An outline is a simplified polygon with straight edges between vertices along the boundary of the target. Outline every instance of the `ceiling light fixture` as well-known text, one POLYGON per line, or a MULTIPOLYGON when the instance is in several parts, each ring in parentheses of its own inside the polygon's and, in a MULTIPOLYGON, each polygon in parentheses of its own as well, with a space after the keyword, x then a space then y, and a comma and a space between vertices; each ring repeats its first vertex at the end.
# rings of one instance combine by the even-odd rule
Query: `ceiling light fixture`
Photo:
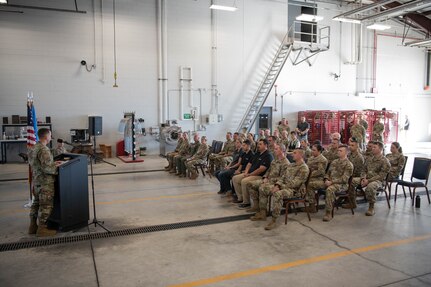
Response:
POLYGON ((221 10, 226 11, 230 11, 232 12, 237 11, 238 8, 234 6, 229 6, 213 4, 210 7, 210 9, 221 10))
POLYGON ((334 17, 333 20, 336 21, 344 22, 348 23, 359 24, 361 23, 361 21, 357 19, 348 18, 344 17, 334 17))
POLYGON ((390 29, 391 27, 392 26, 381 24, 375 23, 371 25, 369 25, 368 24, 367 29, 377 30, 381 31, 390 29))
POLYGON ((0 4, 7 4, 8 1, 6 0, 0 0, 0 4))
POLYGON ((296 20, 301 21, 313 22, 317 22, 323 20, 324 17, 322 16, 307 14, 302 14, 298 16, 297 15, 296 20))

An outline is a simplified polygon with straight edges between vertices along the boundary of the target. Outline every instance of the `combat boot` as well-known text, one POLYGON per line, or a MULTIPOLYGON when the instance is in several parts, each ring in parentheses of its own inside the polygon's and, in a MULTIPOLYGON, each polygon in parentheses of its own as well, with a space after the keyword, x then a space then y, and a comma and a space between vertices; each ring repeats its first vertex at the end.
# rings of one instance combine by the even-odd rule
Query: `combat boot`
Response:
POLYGON ((195 180, 198 176, 198 174, 196 173, 192 173, 190 177, 190 179, 195 180))
POLYGON ((253 206, 247 209, 246 208, 246 212, 259 212, 260 210, 259 206, 256 204, 253 205, 253 206))
POLYGON ((163 168, 167 171, 170 171, 171 169, 172 168, 170 162, 169 165, 163 168))
POLYGON ((28 234, 36 234, 37 230, 38 230, 37 219, 38 218, 31 217, 30 220, 30 225, 28 230, 28 234))
POLYGON ((266 210, 262 210, 260 211, 250 218, 251 221, 266 221, 267 215, 266 210))
POLYGON ((313 203, 309 205, 305 208, 307 208, 309 213, 317 213, 316 205, 313 203))
POLYGON ((173 168, 168 172, 174 174, 176 173, 176 169, 174 168, 173 168))
POLYGON ((324 217, 323 216, 323 220, 324 222, 328 222, 332 220, 332 216, 331 211, 326 211, 326 213, 324 217))
POLYGON ((374 207, 374 203, 369 203, 369 207, 365 215, 368 216, 373 216, 375 213, 374 207))
POLYGON ((52 230, 48 229, 46 225, 40 224, 37 230, 36 235, 38 237, 42 237, 55 236, 57 232, 56 230, 52 230))
POLYGON ((271 230, 277 227, 276 218, 272 218, 271 222, 265 227, 265 230, 271 230))

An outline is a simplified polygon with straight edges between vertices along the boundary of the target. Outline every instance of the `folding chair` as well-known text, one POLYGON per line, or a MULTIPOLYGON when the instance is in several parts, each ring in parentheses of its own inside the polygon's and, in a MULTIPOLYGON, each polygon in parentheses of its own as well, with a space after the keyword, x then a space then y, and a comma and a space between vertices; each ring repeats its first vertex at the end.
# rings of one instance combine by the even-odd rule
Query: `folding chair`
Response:
MULTIPOLYGON (((308 202, 305 197, 287 198, 283 198, 283 204, 285 207, 285 226, 287 223, 289 206, 292 205, 294 209, 295 215, 297 215, 297 206, 299 203, 303 203, 304 204, 304 208, 307 214, 309 221, 311 221, 311 218, 307 207, 306 204, 308 202)), ((311 174, 311 172, 310 171, 306 181, 305 186, 306 188, 308 185, 308 184, 311 174)))
POLYGON ((391 208, 390 203, 390 192, 389 190, 389 195, 387 191, 388 187, 388 183, 389 173, 388 173, 385 180, 384 186, 377 189, 377 194, 381 192, 384 192, 385 194, 386 199, 388 206, 389 210, 391 208))
POLYGON ((429 192, 427 186, 430 173, 431 169, 431 159, 426 158, 422 158, 416 157, 414 161, 413 169, 410 181, 404 181, 404 180, 397 182, 395 193, 395 201, 397 196, 397 189, 398 185, 409 188, 409 192, 411 196, 412 200, 412 206, 414 205, 415 195, 416 188, 425 188, 427 195, 429 204, 431 204, 429 192), (413 179, 421 180, 423 181, 413 181, 413 179), (413 188, 413 194, 412 196, 411 188, 413 188))
MULTIPOLYGON (((402 169, 399 177, 395 179, 393 179, 389 181, 388 182, 389 196, 389 200, 391 197, 391 191, 392 185, 393 183, 397 183, 404 180, 404 176, 405 170, 407 164, 408 158, 408 156, 403 156, 405 157, 405 161, 404 165, 402 169)), ((402 186, 405 199, 406 197, 405 187, 403 186, 402 186)), ((394 200, 396 201, 396 197, 394 200)), ((410 195, 411 197, 411 194, 410 195)))
POLYGON ((206 158, 205 162, 201 163, 198 163, 193 166, 196 168, 196 171, 199 175, 199 168, 201 171, 203 176, 205 177, 205 173, 204 168, 206 169, 208 174, 211 179, 212 177, 212 176, 210 172, 208 170, 208 166, 209 156, 211 153, 211 148, 210 148, 206 156, 206 158))
POLYGON ((335 199, 332 210, 332 219, 334 216, 334 209, 337 208, 338 210, 338 207, 342 201, 342 199, 347 199, 350 205, 352 215, 354 215, 353 204, 351 201, 351 199, 348 192, 351 188, 353 188, 352 184, 353 176, 350 176, 348 183, 348 186, 347 190, 345 190, 338 192, 335 193, 335 199))

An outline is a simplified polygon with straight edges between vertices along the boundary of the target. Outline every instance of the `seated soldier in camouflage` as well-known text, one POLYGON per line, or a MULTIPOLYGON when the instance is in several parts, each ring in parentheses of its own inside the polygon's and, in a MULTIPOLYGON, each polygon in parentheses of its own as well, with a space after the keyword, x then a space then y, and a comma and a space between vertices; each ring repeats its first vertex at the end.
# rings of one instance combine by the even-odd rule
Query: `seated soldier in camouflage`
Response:
MULTIPOLYGON (((360 154, 359 143, 357 139, 358 138, 352 137, 349 140, 349 152, 348 157, 349 161, 353 164, 353 175, 352 173, 353 178, 352 181, 355 182, 359 182, 360 180, 361 175, 365 167, 365 162, 363 157, 361 153, 360 154)), ((346 203, 342 205, 343 208, 348 209, 355 208, 357 207, 356 202, 356 189, 351 189, 353 190, 349 190, 349 194, 350 202, 352 202, 353 206, 350 205, 350 203, 346 203)))
POLYGON ((373 156, 373 147, 375 143, 374 141, 369 141, 367 144, 366 148, 363 152, 364 162, 366 162, 372 158, 373 156))
POLYGON ((349 161, 347 157, 348 149, 347 145, 340 145, 338 148, 338 159, 333 160, 330 164, 328 172, 326 173, 324 181, 326 188, 325 208, 326 212, 324 218, 323 216, 323 221, 330 221, 332 218, 332 212, 333 206, 335 199, 335 193, 348 189, 348 185, 349 179, 353 173, 353 164, 349 161))
POLYGON ((202 164, 206 162, 209 149, 207 142, 206 136, 202 136, 201 140, 201 144, 198 149, 196 153, 191 158, 187 159, 185 164, 186 166, 187 171, 189 171, 191 175, 189 179, 196 179, 198 176, 195 165, 198 164, 202 164))
POLYGON ((288 139, 287 147, 286 147, 289 152, 294 152, 292 151, 300 147, 300 141, 299 141, 297 136, 297 132, 293 131, 290 134, 289 141, 288 139))
POLYGON ((402 152, 402 148, 398 142, 393 142, 391 145, 390 149, 391 153, 387 154, 386 157, 389 161, 391 166, 390 168, 388 180, 391 180, 398 179, 405 164, 406 160, 406 159, 402 152))
POLYGON ((333 134, 331 136, 331 143, 329 147, 325 149, 326 150, 322 153, 324 157, 328 160, 328 163, 330 163, 334 160, 338 158, 338 148, 340 144, 340 138, 333 134))
POLYGON ((300 148, 304 150, 304 159, 306 163, 307 161, 311 156, 311 150, 308 143, 308 140, 304 139, 303 138, 300 142, 300 148))
POLYGON ((267 140, 271 135, 271 130, 269 129, 265 129, 264 131, 264 135, 267 140))
POLYGON ((281 136, 280 140, 281 144, 283 144, 285 146, 286 150, 288 149, 289 139, 289 133, 285 130, 281 132, 281 136))
POLYGON ((324 178, 328 162, 326 158, 322 155, 323 147, 319 144, 313 144, 311 151, 312 156, 308 159, 307 164, 310 170, 311 175, 307 186, 306 199, 308 200, 309 206, 308 208, 310 213, 316 213, 317 211, 315 203, 315 191, 326 188, 326 185, 324 183, 324 178))
POLYGON ((201 143, 200 142, 200 137, 198 133, 194 133, 194 142, 189 145, 189 149, 186 155, 182 156, 176 157, 176 163, 177 171, 176 175, 180 177, 187 177, 186 172, 186 170, 185 161, 189 158, 196 154, 197 150, 198 150, 201 143))
POLYGON ((176 166, 177 159, 187 154, 189 150, 189 145, 188 133, 184 132, 183 135, 183 141, 181 145, 177 154, 173 156, 172 160, 171 171, 170 169, 169 173, 174 173, 175 175, 176 171, 177 173, 176 166))
POLYGON ((366 213, 367 216, 372 216, 375 214, 374 205, 376 201, 376 193, 379 188, 383 187, 387 176, 390 170, 390 164, 388 159, 383 156, 383 151, 384 147, 382 142, 375 142, 373 145, 373 157, 369 158, 365 163, 365 167, 360 179, 352 181, 352 185, 356 188, 356 187, 360 187, 365 193, 367 200, 369 203, 369 207, 366 213))
POLYGON ((253 153, 256 151, 256 147, 257 147, 254 137, 254 134, 252 133, 248 133, 247 136, 247 138, 250 142, 250 148, 253 153))
POLYGON ((273 157, 275 156, 274 152, 274 148, 276 143, 276 139, 277 140, 275 136, 270 136, 267 138, 268 142, 268 150, 273 156, 273 157))
POLYGON ((373 135, 372 140, 375 141, 384 142, 384 137, 383 137, 385 129, 384 125, 382 122, 382 116, 378 116, 377 120, 376 121, 373 126, 373 135))
POLYGON ((184 139, 182 134, 181 133, 177 143, 176 147, 174 151, 169 153, 166 156, 167 161, 168 159, 168 166, 164 167, 165 171, 169 172, 172 169, 173 165, 173 160, 174 156, 178 154, 179 150, 180 149, 184 139))
POLYGON ((253 203, 252 207, 246 210, 246 212, 260 212, 259 199, 260 190, 268 189, 272 189, 274 185, 281 177, 289 164, 289 162, 285 156, 285 146, 278 144, 274 144, 274 159, 262 179, 255 180, 247 183, 247 188, 253 203))
POLYGON ((231 156, 235 148, 235 144, 233 139, 232 141, 232 134, 231 132, 227 132, 226 137, 226 142, 224 143, 222 151, 217 154, 213 153, 210 154, 209 159, 209 169, 211 173, 213 173, 221 168, 217 167, 222 163, 222 159, 226 156, 228 157, 231 156))
POLYGON ((305 163, 303 157, 303 150, 299 149, 295 149, 293 152, 293 157, 294 163, 287 166, 282 176, 274 185, 271 189, 264 189, 260 190, 259 199, 260 212, 251 218, 252 221, 262 220, 266 222, 268 199, 271 194, 272 196, 274 204, 272 214, 272 220, 265 228, 265 230, 270 230, 276 227, 276 221, 280 214, 283 203, 283 198, 293 198, 305 196, 305 183, 308 177, 309 169, 305 163))

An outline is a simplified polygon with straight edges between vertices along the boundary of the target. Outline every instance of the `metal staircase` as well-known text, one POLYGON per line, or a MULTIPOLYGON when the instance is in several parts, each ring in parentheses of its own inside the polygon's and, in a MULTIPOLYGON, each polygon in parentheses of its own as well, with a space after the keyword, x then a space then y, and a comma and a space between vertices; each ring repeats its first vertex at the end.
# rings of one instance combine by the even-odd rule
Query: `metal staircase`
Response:
POLYGON ((301 41, 301 35, 305 34, 310 35, 310 33, 299 32, 295 30, 298 25, 294 23, 285 36, 268 69, 259 87, 253 97, 237 129, 238 132, 250 131, 258 115, 269 95, 286 61, 293 52, 296 51, 296 63, 305 50, 312 53, 307 55, 305 60, 303 58, 301 62, 308 60, 311 57, 321 52, 329 49, 329 27, 326 26, 317 30, 317 26, 315 23, 307 23, 301 22, 302 25, 311 25, 316 28, 311 28, 317 33, 311 33, 310 42, 301 41), (328 29, 328 34, 323 36, 321 34, 324 29, 328 29), (327 40, 327 45, 320 42, 327 40))

